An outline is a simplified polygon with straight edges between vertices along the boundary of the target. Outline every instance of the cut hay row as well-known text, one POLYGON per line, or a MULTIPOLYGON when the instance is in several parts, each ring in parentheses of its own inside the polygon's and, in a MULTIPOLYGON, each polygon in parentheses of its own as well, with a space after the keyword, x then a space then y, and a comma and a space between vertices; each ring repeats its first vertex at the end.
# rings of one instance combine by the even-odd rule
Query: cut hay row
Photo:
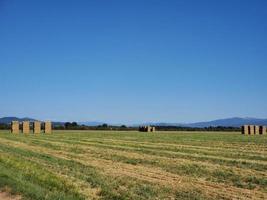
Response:
MULTIPOLYGON (((80 158, 75 158, 65 155, 59 154, 52 154, 61 157, 59 158, 75 160, 82 163, 86 166, 93 166, 100 169, 103 174, 107 176, 115 176, 112 178, 128 176, 127 180, 129 180, 129 177, 137 179, 140 181, 147 181, 152 183, 165 185, 169 183, 171 187, 175 190, 179 190, 180 186, 175 184, 177 182, 183 182, 183 186, 182 184, 181 187, 186 187, 187 184, 191 184, 191 182, 197 185, 202 185, 206 187, 213 184, 205 184, 202 179, 201 181, 190 180, 186 177, 174 175, 174 174, 158 170, 154 171, 151 167, 147 168, 143 166, 138 167, 138 166, 133 167, 128 164, 122 164, 108 160, 90 158, 90 161, 87 163, 84 159, 80 158), (119 170, 118 171, 114 170, 114 167, 119 170), (159 177, 161 173, 163 177, 159 177), (154 176, 155 173, 158 176, 154 176), (174 182, 169 182, 172 180, 174 182)), ((236 192, 230 195, 233 197, 232 195, 237 195, 239 190, 244 194, 250 193, 250 191, 244 192, 247 191, 242 188, 238 189, 234 187, 230 187, 223 184, 215 184, 217 188, 214 192, 213 190, 209 192, 209 196, 214 197, 219 193, 222 188, 227 188, 236 192)), ((256 191, 252 193, 259 195, 263 195, 265 194, 258 191, 257 193, 256 191)))
MULTIPOLYGON (((56 147, 56 148, 60 147, 64 149, 68 147, 71 149, 74 147, 80 146, 78 149, 82 150, 90 148, 107 149, 110 151, 115 150, 120 150, 123 152, 132 152, 136 153, 143 154, 143 152, 139 150, 141 148, 145 150, 155 150, 154 152, 158 151, 162 153, 166 151, 170 153, 173 152, 180 152, 192 154, 205 155, 217 156, 219 153, 221 158, 226 158, 239 159, 241 158, 249 160, 260 160, 267 161, 266 151, 259 151, 255 150, 251 151, 251 149, 247 150, 249 148, 245 146, 244 150, 240 150, 239 146, 239 151, 235 149, 231 149, 213 148, 204 148, 200 145, 197 149, 196 146, 180 145, 175 146, 173 145, 164 148, 161 144, 155 145, 157 144, 141 143, 134 143, 127 141, 123 142, 119 139, 115 144, 114 142, 110 143, 109 140, 105 141, 105 144, 101 144, 104 140, 98 141, 90 141, 92 140, 87 141, 81 140, 83 141, 63 140, 64 139, 58 140, 52 140, 52 137, 49 141, 45 138, 36 138, 32 140, 37 144, 41 143, 45 146, 50 146, 51 148, 56 147)), ((23 142, 27 142, 25 139, 23 142)), ((152 156, 154 154, 149 154, 152 156)))
MULTIPOLYGON (((173 155, 177 156, 177 151, 180 153, 186 153, 186 155, 196 154, 205 156, 215 156, 219 154, 221 158, 222 157, 236 159, 242 158, 250 160, 267 160, 264 156, 267 152, 260 148, 259 149, 260 145, 257 145, 257 149, 252 146, 247 146, 241 145, 232 150, 228 147, 226 150, 214 148, 208 148, 210 149, 204 148, 202 149, 203 145, 195 149, 195 145, 193 149, 192 146, 187 147, 186 145, 181 147, 178 144, 175 148, 172 144, 172 148, 166 148, 159 144, 160 145, 146 143, 146 146, 142 143, 139 144, 135 143, 131 144, 130 142, 125 141, 124 143, 120 141, 109 143, 109 141, 105 141, 103 145, 103 139, 93 142, 82 142, 83 140, 76 141, 72 139, 65 139, 61 138, 60 140, 54 138, 49 138, 49 141, 45 138, 33 138, 32 140, 41 144, 52 146, 51 145, 54 140, 58 148, 59 145, 60 147, 60 143, 68 145, 79 145, 80 147, 85 146, 89 146, 87 145, 98 147, 109 149, 118 149, 130 151, 139 151, 140 153, 144 152, 152 154, 160 151, 160 155, 172 155, 172 151, 174 154, 173 155), (140 147, 143 150, 140 152, 140 147), (47 144, 48 141, 50 144, 47 144), (239 150, 243 148, 243 150, 239 150)), ((22 141, 27 142, 27 137, 22 141)), ((182 157, 185 154, 181 154, 182 157)), ((15 140, 17 138, 12 138, 15 140)))
MULTIPOLYGON (((212 134, 192 133, 181 134, 174 132, 170 133, 144 134, 136 132, 90 132, 74 131, 66 133, 61 132, 51 135, 19 135, 15 137, 6 133, 0 133, 0 182, 2 181, 1 177, 12 176, 16 180, 13 173, 23 178, 28 188, 33 180, 37 185, 42 184, 42 191, 47 191, 49 199, 53 199, 49 191, 54 191, 54 194, 70 195, 60 185, 66 182, 66 189, 70 183, 75 190, 71 194, 78 193, 80 199, 170 199, 265 199, 267 191, 267 176, 265 168, 267 169, 267 136, 247 138, 235 133, 216 133, 212 134), (41 169, 44 177, 53 175, 57 179, 50 179, 59 181, 56 185, 48 180, 40 180, 33 176, 30 180, 22 170, 28 165, 41 169), (228 148, 223 151, 224 144, 228 148), (242 146, 246 151, 242 153, 242 146), (14 169, 10 167, 13 162, 14 169), (250 156, 245 156, 248 151, 250 156)), ((21 194, 27 198, 27 193, 23 188, 21 194)), ((46 192, 40 192, 40 197, 46 192)))

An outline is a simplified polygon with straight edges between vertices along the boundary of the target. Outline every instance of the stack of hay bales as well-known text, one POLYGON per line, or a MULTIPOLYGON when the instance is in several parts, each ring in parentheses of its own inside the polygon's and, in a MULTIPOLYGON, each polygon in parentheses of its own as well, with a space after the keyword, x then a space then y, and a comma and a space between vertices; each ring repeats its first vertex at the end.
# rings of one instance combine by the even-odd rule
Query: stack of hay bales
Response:
POLYGON ((36 134, 40 134, 41 132, 41 122, 37 121, 36 120, 33 124, 33 133, 36 134))
POLYGON ((11 124, 11 133, 18 134, 19 134, 19 122, 17 121, 12 121, 11 124))
POLYGON ((266 128, 265 126, 251 125, 244 125, 241 127, 242 133, 242 134, 247 135, 259 135, 266 134, 266 128))
POLYGON ((52 123, 50 121, 46 121, 44 127, 44 133, 49 134, 53 133, 52 132, 52 123))
POLYGON ((23 121, 22 126, 22 132, 25 134, 29 134, 30 132, 30 125, 29 121, 23 121))
MULTIPOLYGON (((22 133, 27 134, 29 134, 31 132, 31 128, 32 126, 29 126, 33 124, 33 132, 35 134, 40 134, 42 129, 42 125, 41 122, 37 121, 35 121, 32 123, 31 123, 28 121, 23 121, 22 124, 22 133)), ((20 133, 20 125, 19 121, 12 121, 11 124, 11 133, 18 134, 20 133)), ((49 134, 53 133, 52 132, 52 123, 49 121, 48 121, 44 123, 44 133, 49 134)))
POLYGON ((139 132, 145 132, 145 128, 143 127, 139 127, 139 132))
POLYGON ((155 130, 155 127, 149 126, 141 126, 143 127, 139 127, 139 131, 142 132, 155 132, 156 128, 155 130))

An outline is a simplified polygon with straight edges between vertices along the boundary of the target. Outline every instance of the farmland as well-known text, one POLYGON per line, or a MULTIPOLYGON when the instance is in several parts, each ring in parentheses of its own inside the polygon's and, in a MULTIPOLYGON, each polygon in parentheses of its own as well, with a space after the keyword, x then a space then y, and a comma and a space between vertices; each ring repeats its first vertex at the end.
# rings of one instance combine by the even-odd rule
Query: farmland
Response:
POLYGON ((97 199, 267 199, 267 136, 244 136, 237 132, 233 133, 215 132, 160 132, 152 133, 101 131, 57 131, 50 135, 13 135, 3 130, 0 134, 0 189, 10 191, 10 193, 19 195, 23 199, 44 199, 55 200, 64 199, 68 200, 97 199))

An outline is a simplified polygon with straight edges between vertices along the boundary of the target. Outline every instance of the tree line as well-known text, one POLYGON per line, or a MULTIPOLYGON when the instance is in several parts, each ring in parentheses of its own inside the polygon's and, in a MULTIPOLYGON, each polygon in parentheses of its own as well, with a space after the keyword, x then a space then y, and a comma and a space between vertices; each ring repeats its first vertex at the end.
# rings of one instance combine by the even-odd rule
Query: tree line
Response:
MULTIPOLYGON (((63 125, 55 126, 54 129, 63 130, 119 130, 123 131, 132 130, 139 130, 139 127, 135 127, 123 125, 119 126, 109 125, 105 123, 101 125, 96 126, 92 126, 80 125, 76 122, 67 122, 63 125)), ((228 132, 236 131, 240 131, 240 128, 238 127, 227 127, 221 126, 211 127, 213 126, 201 128, 193 127, 172 126, 155 126, 156 130, 161 131, 230 131, 228 132)))

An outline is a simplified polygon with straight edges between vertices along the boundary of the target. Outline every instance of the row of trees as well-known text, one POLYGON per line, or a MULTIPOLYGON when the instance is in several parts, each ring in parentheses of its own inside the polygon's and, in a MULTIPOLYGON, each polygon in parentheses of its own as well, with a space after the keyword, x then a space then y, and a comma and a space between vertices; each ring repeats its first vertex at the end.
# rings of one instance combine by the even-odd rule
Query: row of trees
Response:
POLYGON ((0 123, 0 130, 5 130, 10 129, 10 125, 4 123, 0 123))
POLYGON ((58 125, 54 125, 54 127, 53 128, 57 130, 126 130, 124 131, 131 130, 137 130, 137 128, 131 127, 127 127, 126 125, 116 126, 109 125, 105 123, 101 125, 96 126, 92 126, 80 125, 76 122, 66 122, 66 123, 58 125))
MULTIPOLYGON (((100 125, 96 126, 92 126, 80 125, 76 122, 66 122, 65 124, 54 126, 54 129, 63 130, 120 130, 124 131, 131 130, 138 130, 138 127, 127 127, 126 125, 116 126, 105 124, 107 123, 100 125)), ((226 127, 220 126, 214 127, 194 128, 190 127, 170 126, 155 126, 157 131, 240 131, 240 128, 236 127, 226 127)))
POLYGON ((242 130, 238 127, 227 127, 221 126, 211 127, 213 126, 201 128, 193 127, 187 127, 171 126, 156 126, 156 130, 163 131, 230 131, 228 132, 236 131, 240 131, 242 130))

